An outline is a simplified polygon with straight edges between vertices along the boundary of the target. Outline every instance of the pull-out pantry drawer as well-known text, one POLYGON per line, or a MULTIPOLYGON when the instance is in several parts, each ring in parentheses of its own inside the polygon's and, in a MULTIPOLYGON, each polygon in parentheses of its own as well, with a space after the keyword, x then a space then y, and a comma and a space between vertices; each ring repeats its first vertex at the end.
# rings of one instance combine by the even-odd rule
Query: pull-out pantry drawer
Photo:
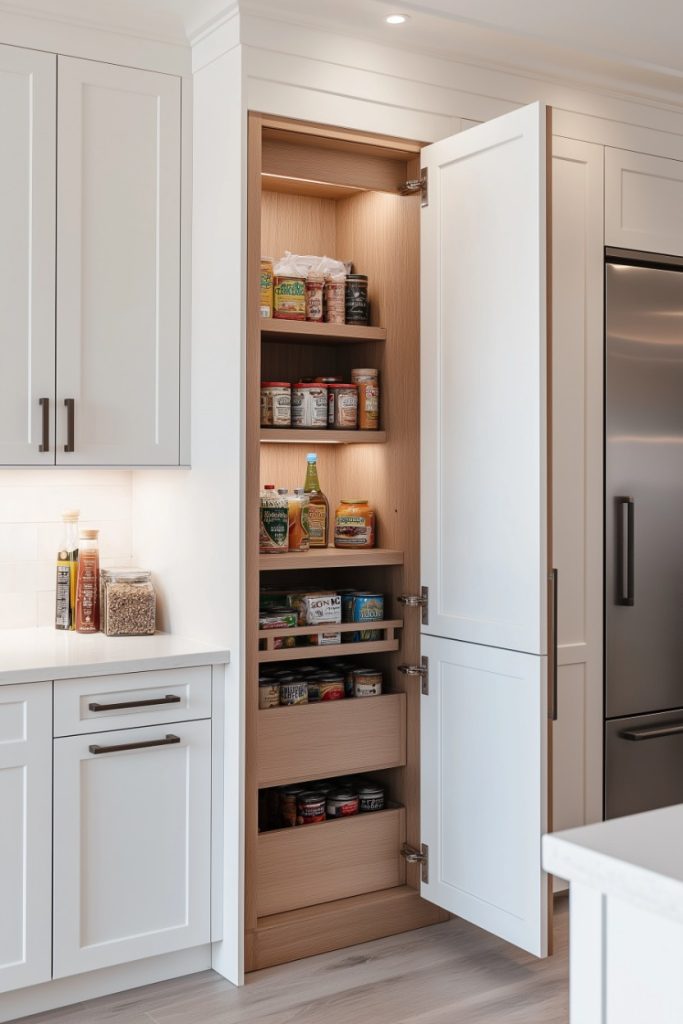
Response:
POLYGON ((167 723, 211 718, 211 666, 197 667, 132 673, 57 681, 54 688, 54 735, 58 737, 141 726, 151 726, 167 723))
POLYGON ((258 837, 257 854, 257 916, 261 917, 402 885, 405 881, 405 862, 400 852, 405 839, 405 810, 401 806, 315 824, 263 833, 258 837))
POLYGON ((406 764, 406 697, 402 692, 380 696, 260 710, 258 714, 258 783, 260 788, 400 766, 406 764))

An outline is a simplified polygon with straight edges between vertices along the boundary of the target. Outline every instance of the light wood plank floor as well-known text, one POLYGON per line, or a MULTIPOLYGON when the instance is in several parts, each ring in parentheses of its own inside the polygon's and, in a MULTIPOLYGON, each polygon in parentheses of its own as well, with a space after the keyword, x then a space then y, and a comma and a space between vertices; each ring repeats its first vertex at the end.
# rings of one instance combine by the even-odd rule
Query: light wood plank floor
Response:
POLYGON ((567 899, 556 900, 554 957, 542 962, 459 920, 251 974, 245 987, 238 990, 210 971, 26 1018, 24 1024, 257 1024, 447 1024, 568 1024, 567 946, 568 936, 567 899))

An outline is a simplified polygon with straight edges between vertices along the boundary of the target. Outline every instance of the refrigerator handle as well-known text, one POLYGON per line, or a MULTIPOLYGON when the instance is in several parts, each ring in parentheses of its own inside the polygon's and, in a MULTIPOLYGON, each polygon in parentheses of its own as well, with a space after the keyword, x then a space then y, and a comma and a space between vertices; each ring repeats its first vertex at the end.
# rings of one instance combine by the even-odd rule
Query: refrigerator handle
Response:
POLYGON ((633 606, 635 597, 634 588, 634 517, 635 503, 633 498, 628 496, 620 496, 615 499, 617 515, 617 553, 616 566, 617 570, 616 589, 616 604, 623 606, 633 606))

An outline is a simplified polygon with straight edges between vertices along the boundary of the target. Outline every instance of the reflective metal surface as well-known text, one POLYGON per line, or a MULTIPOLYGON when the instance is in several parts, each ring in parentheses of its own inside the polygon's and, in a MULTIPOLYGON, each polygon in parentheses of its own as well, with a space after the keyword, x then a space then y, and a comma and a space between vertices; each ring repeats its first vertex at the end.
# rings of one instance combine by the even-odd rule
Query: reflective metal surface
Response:
MULTIPOLYGON (((606 664, 606 718, 683 707, 683 274, 682 270, 608 264, 606 268, 606 532, 605 540, 606 664)), ((654 740, 651 756, 666 742, 681 747, 678 775, 683 779, 683 739, 654 740)), ((614 764, 608 757, 607 787, 612 784, 614 764)), ((683 800, 683 781, 677 799, 683 800)))
POLYGON ((606 723, 605 745, 606 794, 605 815, 609 818, 635 813, 683 802, 683 733, 672 732, 676 725, 683 722, 683 709, 676 711, 613 720, 606 723), (637 741, 624 737, 624 733, 642 734, 646 728, 651 737, 637 741), (667 734, 666 726, 670 726, 671 732, 667 734))

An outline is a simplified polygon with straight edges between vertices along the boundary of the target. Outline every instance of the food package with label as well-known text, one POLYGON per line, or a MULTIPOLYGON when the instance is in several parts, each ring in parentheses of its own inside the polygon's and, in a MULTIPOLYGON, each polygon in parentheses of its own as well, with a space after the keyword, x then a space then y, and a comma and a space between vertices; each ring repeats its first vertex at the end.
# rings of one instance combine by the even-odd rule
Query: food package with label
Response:
MULTIPOLYGON (((290 608, 286 606, 282 607, 271 607, 266 610, 262 609, 259 615, 259 630, 279 630, 287 628, 295 628, 298 624, 297 613, 290 608)), ((272 638, 273 650, 296 647, 296 636, 284 636, 272 638)), ((267 650, 267 643, 265 638, 261 638, 259 642, 259 650, 267 650)))

